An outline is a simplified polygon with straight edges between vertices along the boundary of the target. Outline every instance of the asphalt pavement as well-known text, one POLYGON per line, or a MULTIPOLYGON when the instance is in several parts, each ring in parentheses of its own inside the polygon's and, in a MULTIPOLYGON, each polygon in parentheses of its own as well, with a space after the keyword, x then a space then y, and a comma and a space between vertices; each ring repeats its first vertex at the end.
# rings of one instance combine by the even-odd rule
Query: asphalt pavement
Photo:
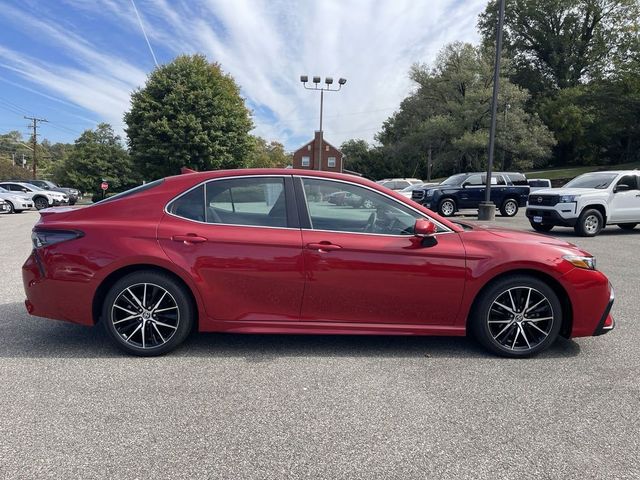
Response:
MULTIPOLYGON (((0 216, 0 478, 124 478, 299 479, 640 479, 640 307, 640 227, 629 233, 610 226, 597 238, 577 238, 570 229, 556 229, 551 234, 578 244, 598 257, 598 267, 611 278, 617 297, 613 310, 618 328, 603 337, 558 341, 550 350, 532 359, 514 360, 492 357, 470 340, 461 338, 197 334, 177 351, 164 357, 147 359, 125 356, 111 346, 102 330, 32 317, 25 312, 20 269, 30 250, 30 230, 39 216, 36 212, 0 216)), ((515 219, 496 218, 498 225, 531 230, 522 212, 515 219)))

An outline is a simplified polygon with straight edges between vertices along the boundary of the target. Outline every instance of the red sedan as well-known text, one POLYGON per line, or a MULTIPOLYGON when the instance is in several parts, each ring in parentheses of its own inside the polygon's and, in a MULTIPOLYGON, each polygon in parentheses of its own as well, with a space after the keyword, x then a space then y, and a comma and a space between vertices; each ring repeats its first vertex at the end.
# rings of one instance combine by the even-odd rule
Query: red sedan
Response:
POLYGON ((377 184, 354 176, 310 171, 284 170, 243 170, 191 173, 155 181, 82 209, 45 209, 32 234, 34 249, 23 267, 26 306, 30 314, 87 325, 102 323, 116 344, 129 353, 146 356, 164 354, 179 345, 194 327, 205 332, 431 335, 463 336, 470 331, 480 343, 497 354, 514 357, 530 356, 550 346, 558 336, 573 337, 600 335, 615 327, 610 312, 614 295, 606 276, 596 269, 594 257, 573 245, 547 236, 450 221, 377 184), (365 199, 365 207, 336 206, 327 200, 332 194, 345 191, 365 199))

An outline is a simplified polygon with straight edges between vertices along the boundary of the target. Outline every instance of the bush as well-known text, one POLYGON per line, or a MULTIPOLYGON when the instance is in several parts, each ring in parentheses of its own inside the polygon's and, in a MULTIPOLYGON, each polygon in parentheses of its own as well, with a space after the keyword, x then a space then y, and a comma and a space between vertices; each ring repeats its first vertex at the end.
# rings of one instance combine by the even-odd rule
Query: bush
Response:
POLYGON ((13 165, 12 161, 8 159, 4 158, 0 158, 0 180, 26 180, 31 178, 31 171, 18 166, 13 165))

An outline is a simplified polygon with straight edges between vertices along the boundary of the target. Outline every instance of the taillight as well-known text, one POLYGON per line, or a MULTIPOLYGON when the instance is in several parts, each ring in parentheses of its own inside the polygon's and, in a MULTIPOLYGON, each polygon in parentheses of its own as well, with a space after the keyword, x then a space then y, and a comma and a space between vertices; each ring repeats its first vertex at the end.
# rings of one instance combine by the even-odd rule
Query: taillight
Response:
POLYGON ((75 230, 58 230, 34 229, 32 232, 32 241, 34 248, 40 248, 75 239, 82 237, 85 233, 75 230))

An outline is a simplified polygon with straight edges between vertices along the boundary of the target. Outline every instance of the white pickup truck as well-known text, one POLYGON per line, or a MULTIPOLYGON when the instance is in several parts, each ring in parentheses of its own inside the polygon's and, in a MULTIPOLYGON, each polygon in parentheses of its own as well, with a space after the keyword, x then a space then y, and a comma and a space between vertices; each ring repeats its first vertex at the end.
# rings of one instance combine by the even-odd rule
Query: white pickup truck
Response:
POLYGON ((640 170, 635 170, 629 171, 606 171, 583 174, 570 181, 564 187, 537 190, 529 196, 526 214, 534 230, 547 233, 555 226, 573 227, 579 236, 595 236, 607 225, 614 224, 625 230, 632 230, 640 221, 640 170))

